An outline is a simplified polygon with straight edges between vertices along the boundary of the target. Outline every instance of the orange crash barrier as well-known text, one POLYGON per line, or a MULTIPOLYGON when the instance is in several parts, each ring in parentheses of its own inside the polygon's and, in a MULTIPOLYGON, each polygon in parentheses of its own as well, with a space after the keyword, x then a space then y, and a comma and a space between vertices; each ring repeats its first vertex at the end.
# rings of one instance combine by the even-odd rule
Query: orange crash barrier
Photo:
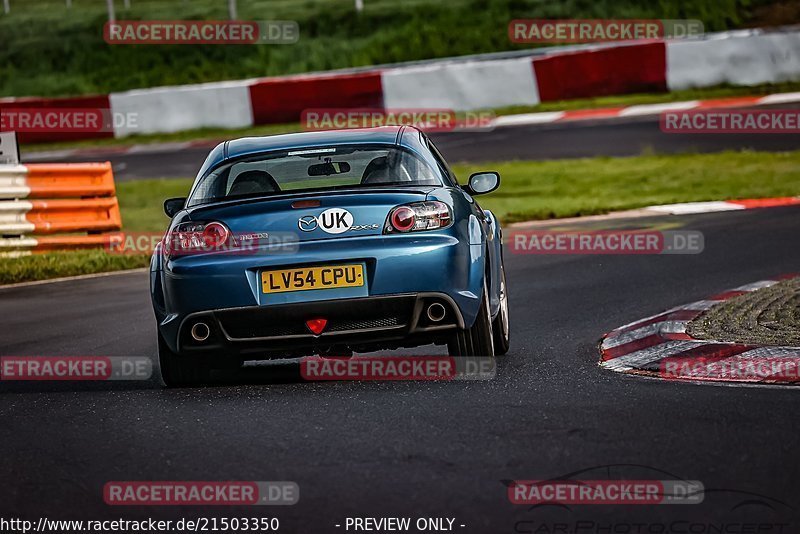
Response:
POLYGON ((111 163, 99 163, 10 165, 0 167, 0 250, 24 250, 38 252, 50 250, 101 247, 108 246, 110 236, 102 233, 121 230, 122 223, 111 163))

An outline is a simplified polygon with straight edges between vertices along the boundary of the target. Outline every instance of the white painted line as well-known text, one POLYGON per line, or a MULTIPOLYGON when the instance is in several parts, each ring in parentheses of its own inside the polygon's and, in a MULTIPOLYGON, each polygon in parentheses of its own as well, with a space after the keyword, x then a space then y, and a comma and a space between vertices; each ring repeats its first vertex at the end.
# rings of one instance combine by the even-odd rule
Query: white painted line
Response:
POLYGON ((676 215, 694 214, 701 213, 731 211, 742 210, 746 209, 745 206, 723 201, 711 201, 707 202, 693 202, 652 206, 645 208, 646 210, 661 213, 676 215))
POLYGON ((4 285, 0 285, 0 290, 16 288, 29 287, 42 285, 56 283, 107 277, 130 274, 140 273, 149 271, 149 267, 142 268, 139 268, 108 272, 57 278, 47 280, 43 280, 4 285))
POLYGON ((792 93, 780 93, 771 95, 761 98, 758 102, 759 105, 779 104, 784 103, 789 103, 800 102, 800 92, 794 92, 792 93))
POLYGON ((723 300, 709 299, 694 302, 680 307, 678 309, 688 310, 695 311, 704 311, 723 302, 723 300))
POLYGON ((611 337, 607 337, 602 344, 602 348, 605 350, 609 349, 648 337, 649 336, 662 333, 685 333, 689 321, 684 320, 680 321, 666 321, 655 323, 611 337))
POLYGON ((628 107, 620 111, 619 116, 635 116, 654 115, 670 111, 680 111, 692 109, 700 106, 700 101, 694 101, 676 102, 659 104, 637 105, 628 107))
POLYGON ((69 149, 65 150, 46 151, 30 152, 22 152, 22 159, 29 162, 54 160, 68 158, 78 154, 82 153, 82 149, 69 149))
POLYGON ((184 150, 191 147, 191 142, 171 142, 169 143, 145 144, 131 146, 126 152, 127 154, 144 153, 142 154, 153 153, 159 153, 173 151, 184 150))
POLYGON ((562 111, 558 112, 545 112, 522 114, 503 116, 497 117, 493 122, 493 127, 501 127, 527 125, 531 125, 549 123, 559 120, 565 116, 565 112, 562 111))
POLYGON ((779 282, 776 280, 763 280, 749 284, 748 284, 735 288, 730 291, 753 291, 764 288, 772 286, 779 282))

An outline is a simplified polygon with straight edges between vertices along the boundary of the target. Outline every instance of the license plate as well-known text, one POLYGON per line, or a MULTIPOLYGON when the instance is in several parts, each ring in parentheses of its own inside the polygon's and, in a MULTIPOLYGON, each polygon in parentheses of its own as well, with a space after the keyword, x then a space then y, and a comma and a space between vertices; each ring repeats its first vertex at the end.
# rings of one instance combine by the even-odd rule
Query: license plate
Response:
POLYGON ((337 265, 331 266, 264 271, 261 273, 262 289, 263 293, 275 293, 319 289, 326 289, 348 287, 359 287, 365 284, 363 269, 363 265, 337 265))

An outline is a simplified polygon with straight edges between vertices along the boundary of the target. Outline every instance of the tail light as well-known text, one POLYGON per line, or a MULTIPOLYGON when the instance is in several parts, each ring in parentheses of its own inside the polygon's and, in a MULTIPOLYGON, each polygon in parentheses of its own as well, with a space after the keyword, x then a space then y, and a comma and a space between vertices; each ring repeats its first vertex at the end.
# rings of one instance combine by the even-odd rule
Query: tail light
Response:
POLYGON ((202 238, 206 247, 216 248, 226 244, 230 235, 229 229, 219 222, 212 222, 207 224, 202 231, 202 238))
POLYGON ((402 205, 394 208, 390 211, 383 233, 403 233, 416 231, 433 230, 448 227, 452 221, 452 214, 449 206, 443 202, 437 201, 426 201, 402 205))
POLYGON ((194 254, 225 250, 231 242, 231 231, 223 224, 219 222, 186 222, 176 225, 165 237, 164 244, 165 254, 172 256, 194 254))

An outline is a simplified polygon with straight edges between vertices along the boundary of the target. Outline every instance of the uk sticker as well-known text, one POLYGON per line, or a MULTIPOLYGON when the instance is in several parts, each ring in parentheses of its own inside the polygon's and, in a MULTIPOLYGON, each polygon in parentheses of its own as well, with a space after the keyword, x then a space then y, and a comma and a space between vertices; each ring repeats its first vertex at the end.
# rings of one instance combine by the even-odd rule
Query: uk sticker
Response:
POLYGON ((341 234, 351 229, 354 223, 354 217, 349 211, 339 208, 331 208, 322 212, 317 218, 318 226, 325 232, 331 234, 341 234))

